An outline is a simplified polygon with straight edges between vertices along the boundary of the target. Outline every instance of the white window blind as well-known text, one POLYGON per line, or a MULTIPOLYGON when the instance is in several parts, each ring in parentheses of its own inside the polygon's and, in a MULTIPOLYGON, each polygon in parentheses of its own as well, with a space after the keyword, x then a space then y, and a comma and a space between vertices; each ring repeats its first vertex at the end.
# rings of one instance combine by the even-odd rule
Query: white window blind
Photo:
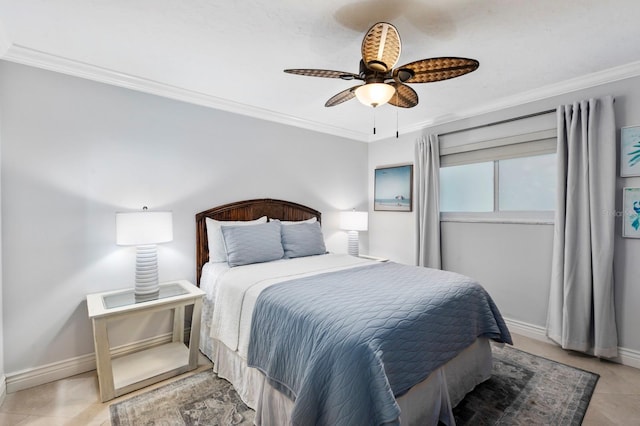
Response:
POLYGON ((542 131, 476 142, 463 145, 447 146, 443 142, 440 147, 441 157, 440 162, 442 167, 465 164, 508 159, 554 153, 556 152, 557 138, 556 129, 550 129, 542 131))

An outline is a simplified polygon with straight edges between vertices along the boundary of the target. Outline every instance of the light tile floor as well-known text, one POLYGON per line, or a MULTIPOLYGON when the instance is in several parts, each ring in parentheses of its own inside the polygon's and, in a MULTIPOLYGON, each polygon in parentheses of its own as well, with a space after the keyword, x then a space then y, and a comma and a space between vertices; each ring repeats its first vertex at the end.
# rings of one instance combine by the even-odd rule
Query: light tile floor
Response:
MULTIPOLYGON (((104 403, 99 403, 99 391, 95 371, 93 371, 40 386, 9 394, 0 408, 0 425, 14 426, 39 425, 53 426, 62 425, 92 426, 109 425, 109 405, 119 401, 185 376, 178 377, 104 403)), ((525 351, 580 368, 601 374, 583 423, 588 426, 617 425, 640 425, 640 370, 571 352, 564 351, 556 346, 514 334, 514 346, 525 351)), ((192 374, 210 368, 211 364, 205 357, 201 356, 198 369, 188 374, 192 374)))
POLYGON ((110 426, 109 406, 112 404, 199 372, 211 368, 212 364, 206 357, 200 355, 198 368, 189 372, 103 403, 100 402, 98 381, 96 371, 92 371, 17 392, 7 394, 4 402, 0 408, 0 426, 110 426))
POLYGON ((599 374, 600 376, 583 422, 583 426, 626 425, 640 425, 640 369, 634 368, 595 358, 576 352, 566 351, 554 345, 514 334, 513 338, 515 347, 524 351, 599 374))

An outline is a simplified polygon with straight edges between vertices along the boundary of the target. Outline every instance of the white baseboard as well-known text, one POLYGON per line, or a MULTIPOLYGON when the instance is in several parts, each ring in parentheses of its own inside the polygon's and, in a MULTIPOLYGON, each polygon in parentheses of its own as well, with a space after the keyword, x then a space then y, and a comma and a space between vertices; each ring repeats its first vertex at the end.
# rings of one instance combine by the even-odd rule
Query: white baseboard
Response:
MULTIPOLYGON (((43 384, 91 371, 96 369, 96 365, 95 354, 92 353, 69 359, 13 373, 6 374, 6 385, 2 387, 5 388, 7 393, 11 393, 43 384)), ((171 341, 172 337, 172 333, 166 333, 161 335, 132 343, 112 348, 111 353, 114 358, 166 343, 171 341)), ((185 330, 185 335, 188 335, 189 330, 185 330)), ((3 385, 5 378, 3 375, 3 385)))
POLYGON ((520 335, 549 343, 554 343, 553 341, 546 337, 546 329, 543 327, 520 321, 506 318, 504 318, 506 324, 509 330, 520 335))
POLYGON ((614 361, 625 365, 640 369, 640 351, 633 350, 619 347, 618 349, 619 355, 614 361))
MULTIPOLYGON (((95 354, 88 354, 66 360, 9 374, 0 377, 0 406, 6 393, 10 393, 91 371, 96 369, 95 354)), ((154 337, 113 348, 111 352, 113 357, 118 357, 165 343, 170 342, 172 337, 171 332, 154 337)), ((545 328, 540 326, 516 320, 504 318, 509 330, 520 335, 548 343, 556 344, 547 338, 545 328)), ((619 347, 619 357, 612 359, 614 362, 640 369, 640 351, 633 350, 619 347)), ((189 329, 185 329, 185 336, 189 333, 189 329)))
POLYGON ((0 407, 3 404, 7 393, 7 388, 6 377, 3 373, 1 376, 0 374, 0 407))
MULTIPOLYGON (((556 345, 557 344, 546 336, 546 329, 543 327, 516 320, 504 318, 509 330, 517 334, 537 340, 556 345)), ((619 356, 609 360, 624 365, 640 369, 640 351, 620 347, 618 348, 619 356)))

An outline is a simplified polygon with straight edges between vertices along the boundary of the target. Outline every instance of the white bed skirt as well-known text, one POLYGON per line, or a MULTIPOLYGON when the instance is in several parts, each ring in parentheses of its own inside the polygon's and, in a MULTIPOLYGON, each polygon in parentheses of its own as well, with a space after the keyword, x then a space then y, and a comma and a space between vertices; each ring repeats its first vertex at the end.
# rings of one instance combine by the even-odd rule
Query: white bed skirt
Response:
MULTIPOLYGON (((489 338, 479 338, 455 358, 434 372, 404 395, 397 399, 401 412, 400 425, 437 425, 439 420, 448 425, 455 425, 452 410, 474 387, 490 377, 492 364, 491 349, 489 338)), ((219 376, 229 381, 234 387, 243 401, 256 411, 255 425, 287 425, 294 401, 270 386, 264 375, 256 369, 247 366, 246 362, 239 355, 222 344, 209 339, 206 355, 214 362, 213 369, 219 376)))

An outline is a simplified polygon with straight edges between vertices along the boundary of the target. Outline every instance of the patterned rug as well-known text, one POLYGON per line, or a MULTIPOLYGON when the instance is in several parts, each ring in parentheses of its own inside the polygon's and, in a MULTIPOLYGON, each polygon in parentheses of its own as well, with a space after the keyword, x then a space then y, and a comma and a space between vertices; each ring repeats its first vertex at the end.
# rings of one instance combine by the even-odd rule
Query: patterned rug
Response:
MULTIPOLYGON (((477 387, 454 409, 457 425, 480 425, 513 424, 536 425, 542 424, 555 425, 580 425, 584 416, 599 376, 595 374, 523 352, 507 346, 501 348, 493 346, 494 361, 492 378, 477 387)), ((229 383, 209 370, 191 376, 110 406, 111 422, 113 426, 164 425, 168 426, 183 425, 191 426, 202 425, 253 425, 254 412, 243 403, 229 383)))
POLYGON ((493 346, 493 360, 492 377, 478 386, 461 401, 453 410, 457 425, 568 425, 579 426, 582 422, 598 379, 599 375, 540 357, 507 346, 501 347, 493 346))
POLYGON ((176 426, 187 425, 217 426, 238 425, 245 426, 253 425, 254 411, 244 404, 230 384, 225 380, 220 378, 211 370, 207 370, 177 381, 156 389, 110 406, 111 424, 115 426, 176 426))

